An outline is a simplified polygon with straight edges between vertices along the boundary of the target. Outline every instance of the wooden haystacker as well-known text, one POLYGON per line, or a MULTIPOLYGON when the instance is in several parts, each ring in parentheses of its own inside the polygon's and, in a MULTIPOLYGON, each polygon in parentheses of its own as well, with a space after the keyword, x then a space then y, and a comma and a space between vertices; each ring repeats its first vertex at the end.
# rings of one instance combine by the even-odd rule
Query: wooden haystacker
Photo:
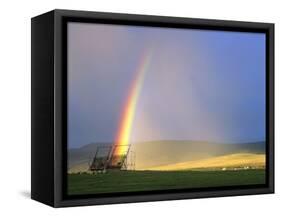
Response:
POLYGON ((127 170, 129 166, 132 167, 132 164, 134 168, 134 163, 131 163, 131 159, 127 158, 130 152, 130 146, 132 145, 113 145, 111 146, 101 146, 97 147, 96 151, 93 158, 89 165, 89 170, 95 173, 98 173, 102 172, 104 173, 109 170, 127 170), (125 146, 127 147, 127 151, 126 153, 121 155, 117 155, 115 150, 119 148, 121 147, 119 146, 125 146))

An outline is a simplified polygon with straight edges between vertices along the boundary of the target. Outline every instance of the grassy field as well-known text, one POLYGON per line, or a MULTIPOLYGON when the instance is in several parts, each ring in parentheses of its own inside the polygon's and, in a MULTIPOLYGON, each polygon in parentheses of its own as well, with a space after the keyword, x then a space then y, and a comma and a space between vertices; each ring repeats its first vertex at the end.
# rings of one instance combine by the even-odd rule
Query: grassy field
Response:
POLYGON ((94 175, 90 174, 68 174, 68 191, 70 195, 103 193, 118 192, 146 191, 153 190, 173 189, 205 187, 228 186, 242 185, 261 184, 265 184, 265 171, 262 169, 256 169, 254 170, 221 171, 123 171, 111 172, 104 174, 98 174, 94 175))

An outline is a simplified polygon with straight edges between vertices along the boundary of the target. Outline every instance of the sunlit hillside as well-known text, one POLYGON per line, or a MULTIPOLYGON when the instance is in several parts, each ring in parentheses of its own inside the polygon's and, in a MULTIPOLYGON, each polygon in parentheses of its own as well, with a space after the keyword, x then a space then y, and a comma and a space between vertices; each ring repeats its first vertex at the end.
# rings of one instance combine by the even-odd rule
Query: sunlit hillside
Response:
POLYGON ((206 169, 222 169, 233 168, 231 169, 240 168, 263 168, 265 165, 265 154, 259 154, 243 153, 239 153, 237 154, 232 154, 221 156, 208 158, 206 159, 189 161, 173 164, 166 165, 155 167, 146 168, 145 170, 158 170, 162 171, 171 170, 183 170, 206 169))

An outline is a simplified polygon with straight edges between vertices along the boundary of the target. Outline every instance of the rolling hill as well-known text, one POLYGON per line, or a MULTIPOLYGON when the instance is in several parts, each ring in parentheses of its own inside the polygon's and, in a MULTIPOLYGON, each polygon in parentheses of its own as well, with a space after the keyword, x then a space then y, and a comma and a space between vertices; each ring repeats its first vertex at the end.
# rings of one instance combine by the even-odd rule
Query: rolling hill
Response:
POLYGON ((265 154, 238 153, 240 154, 232 154, 215 157, 199 160, 190 161, 173 164, 160 166, 156 167, 146 168, 146 170, 168 171, 173 170, 209 170, 222 169, 222 168, 226 169, 249 168, 264 168, 265 164, 265 154))
MULTIPOLYGON (((209 159, 220 156, 225 156, 233 154, 265 154, 265 142, 258 142, 235 144, 230 144, 214 143, 202 141, 189 141, 167 140, 164 141, 154 141, 132 144, 131 148, 136 154, 136 169, 141 170, 159 167, 166 165, 173 165, 184 162, 193 161, 193 162, 204 159, 209 159)), ((88 167, 88 164, 92 158, 98 146, 107 146, 111 143, 92 143, 76 149, 68 149, 68 167, 70 172, 86 171, 88 167)))

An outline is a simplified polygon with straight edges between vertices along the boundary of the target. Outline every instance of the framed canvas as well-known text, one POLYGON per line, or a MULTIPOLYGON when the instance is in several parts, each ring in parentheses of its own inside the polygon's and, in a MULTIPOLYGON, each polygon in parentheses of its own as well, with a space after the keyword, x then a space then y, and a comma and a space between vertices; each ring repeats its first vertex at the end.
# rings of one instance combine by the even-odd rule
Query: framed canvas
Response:
POLYGON ((274 24, 264 23, 213 20, 122 14, 62 10, 55 10, 32 19, 32 198, 36 200, 55 207, 195 198, 274 193, 274 24))

